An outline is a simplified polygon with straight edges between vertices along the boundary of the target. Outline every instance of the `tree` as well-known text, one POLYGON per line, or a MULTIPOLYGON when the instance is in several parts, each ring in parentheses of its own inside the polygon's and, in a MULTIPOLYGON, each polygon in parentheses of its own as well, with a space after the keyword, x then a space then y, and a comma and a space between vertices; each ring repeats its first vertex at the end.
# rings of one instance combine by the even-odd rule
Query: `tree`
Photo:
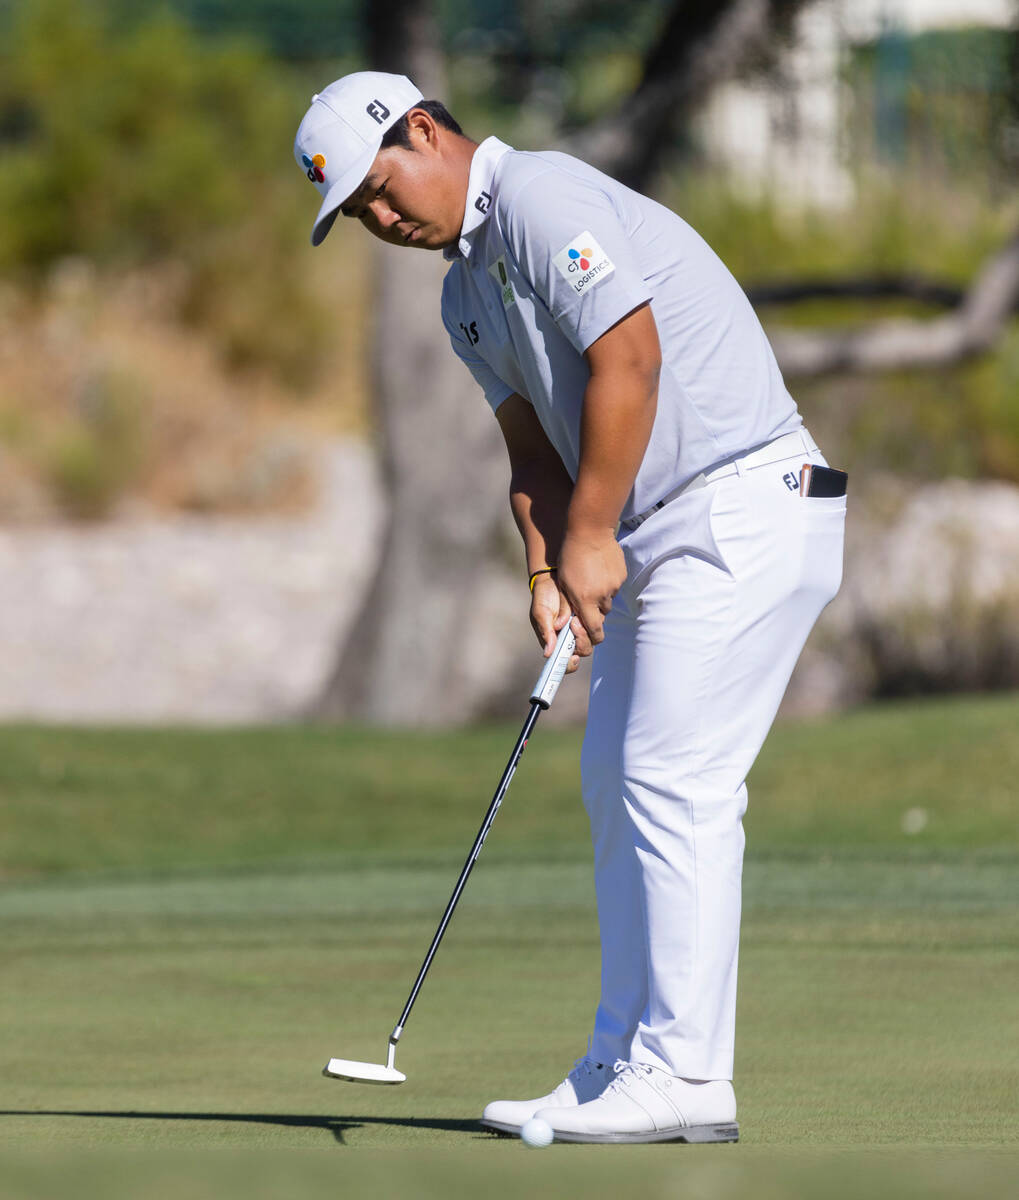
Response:
MULTIPOLYGON (((450 351, 437 300, 446 263, 439 254, 399 253, 376 244, 372 260, 374 330, 372 335, 370 374, 382 469, 389 501, 386 530, 375 577, 316 709, 321 716, 349 716, 379 724, 445 724, 464 717, 464 664, 482 648, 470 623, 475 591, 487 565, 506 501, 500 481, 508 478, 499 432, 469 375, 450 351)), ((418 0, 367 4, 365 15, 370 60, 377 69, 410 75, 429 99, 447 94, 434 5, 418 0)))
POLYGON ((783 28, 793 10, 804 7, 811 0, 681 0, 670 7, 659 35, 648 50, 638 86, 611 112, 591 126, 563 139, 563 148, 578 155, 634 188, 645 189, 675 146, 676 136, 718 84, 739 74, 753 59, 762 65, 780 24, 783 28))
MULTIPOLYGON (((1010 240, 983 265, 969 288, 961 294, 945 286, 927 285, 909 279, 873 281, 868 289, 863 281, 845 281, 812 287, 806 284, 784 289, 785 298, 805 299, 816 294, 874 294, 910 296, 943 302, 952 310, 942 317, 926 320, 883 320, 849 332, 838 331, 774 330, 769 335, 783 373, 791 378, 846 372, 862 373, 912 368, 929 369, 943 368, 989 351, 1000 338, 1011 315, 1019 308, 1019 229, 1010 240)), ((750 292, 751 299, 760 301, 765 291, 750 292)), ((770 289, 770 299, 778 298, 778 289, 770 289)))

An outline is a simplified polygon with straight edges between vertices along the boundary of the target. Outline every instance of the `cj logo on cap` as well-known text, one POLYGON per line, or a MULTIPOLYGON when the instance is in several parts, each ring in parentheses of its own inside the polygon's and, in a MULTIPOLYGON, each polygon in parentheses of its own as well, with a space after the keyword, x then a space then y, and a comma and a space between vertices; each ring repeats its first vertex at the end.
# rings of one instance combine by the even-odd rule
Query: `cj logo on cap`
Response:
POLYGON ((366 113, 373 118, 378 124, 383 124, 390 115, 390 109, 383 104, 380 100, 376 99, 367 104, 366 113))
POLYGON ((580 294, 615 271, 614 265, 598 244, 589 231, 582 231, 553 258, 553 262, 563 277, 571 286, 575 293, 580 294))
POLYGON ((325 179, 322 168, 326 165, 326 159, 320 152, 310 157, 306 154, 302 154, 302 163, 305 167, 307 176, 311 181, 321 183, 325 179))

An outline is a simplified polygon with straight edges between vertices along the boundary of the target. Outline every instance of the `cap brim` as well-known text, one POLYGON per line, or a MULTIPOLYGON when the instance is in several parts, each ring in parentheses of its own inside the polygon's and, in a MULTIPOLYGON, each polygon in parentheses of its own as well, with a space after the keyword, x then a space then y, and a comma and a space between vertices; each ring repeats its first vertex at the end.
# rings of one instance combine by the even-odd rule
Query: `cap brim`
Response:
POLYGON ((330 188, 323 201, 313 226, 311 241, 313 246, 320 245, 331 229, 341 206, 359 187, 367 175, 381 146, 382 139, 380 135, 378 144, 367 148, 362 154, 330 188))

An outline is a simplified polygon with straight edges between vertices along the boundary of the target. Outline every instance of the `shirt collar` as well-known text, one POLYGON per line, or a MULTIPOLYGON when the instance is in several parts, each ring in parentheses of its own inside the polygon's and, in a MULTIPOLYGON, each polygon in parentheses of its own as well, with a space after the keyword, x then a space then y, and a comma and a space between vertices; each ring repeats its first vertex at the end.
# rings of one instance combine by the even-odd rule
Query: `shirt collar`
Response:
POLYGON ((461 255, 466 258, 470 258, 473 236, 486 219, 493 201, 492 188, 497 163, 513 148, 492 135, 478 145, 473 156, 469 174, 465 215, 458 242, 443 251, 445 259, 453 259, 461 255))

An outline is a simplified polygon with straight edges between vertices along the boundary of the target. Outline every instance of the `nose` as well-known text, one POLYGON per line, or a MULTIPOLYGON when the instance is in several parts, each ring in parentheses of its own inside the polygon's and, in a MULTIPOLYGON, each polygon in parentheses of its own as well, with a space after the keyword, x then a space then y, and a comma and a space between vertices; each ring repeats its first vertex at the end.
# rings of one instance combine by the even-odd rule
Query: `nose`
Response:
POLYGON ((387 231, 401 220, 400 214, 394 212, 384 200, 379 199, 369 204, 368 208, 377 227, 383 232, 387 231))

